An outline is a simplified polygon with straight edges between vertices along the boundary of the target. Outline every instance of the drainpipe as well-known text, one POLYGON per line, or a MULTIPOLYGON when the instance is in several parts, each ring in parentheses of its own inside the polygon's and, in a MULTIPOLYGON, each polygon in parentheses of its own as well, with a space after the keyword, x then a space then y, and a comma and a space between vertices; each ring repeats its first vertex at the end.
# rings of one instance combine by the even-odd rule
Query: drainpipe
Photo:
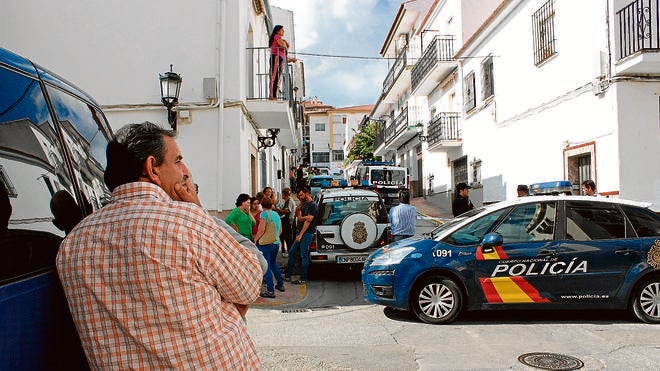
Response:
MULTIPOLYGON (((215 52, 216 66, 216 73, 218 84, 218 102, 224 102, 224 83, 221 77, 224 76, 224 65, 221 60, 220 52, 225 49, 225 33, 221 32, 221 28, 225 23, 223 17, 226 13, 226 0, 216 2, 216 37, 216 48, 215 52)), ((224 137, 223 106, 217 107, 217 125, 218 123, 217 138, 218 149, 217 156, 217 164, 220 166, 225 166, 224 155, 224 146, 221 144, 224 137)), ((217 167, 215 172, 216 192, 216 210, 220 213, 223 209, 224 204, 223 193, 223 180, 220 176, 220 171, 217 167)))

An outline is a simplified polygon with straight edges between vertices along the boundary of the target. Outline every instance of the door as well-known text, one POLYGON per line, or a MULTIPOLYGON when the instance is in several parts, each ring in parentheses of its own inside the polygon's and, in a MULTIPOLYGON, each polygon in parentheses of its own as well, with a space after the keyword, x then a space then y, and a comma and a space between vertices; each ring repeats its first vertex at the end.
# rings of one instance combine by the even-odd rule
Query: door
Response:
POLYGON ((558 257, 564 268, 560 275, 561 281, 559 299, 570 302, 597 301, 607 300, 616 296, 628 273, 633 267, 641 262, 639 242, 620 209, 615 204, 583 201, 566 201, 566 214, 565 237, 560 244, 558 257))
POLYGON ((558 249, 554 239, 557 210, 556 202, 532 202, 516 206, 507 214, 493 231, 502 236, 501 245, 493 246, 477 246, 476 271, 477 286, 481 288, 484 296, 483 302, 489 304, 534 303, 546 303, 551 301, 553 288, 558 284, 559 278, 556 265, 558 249))

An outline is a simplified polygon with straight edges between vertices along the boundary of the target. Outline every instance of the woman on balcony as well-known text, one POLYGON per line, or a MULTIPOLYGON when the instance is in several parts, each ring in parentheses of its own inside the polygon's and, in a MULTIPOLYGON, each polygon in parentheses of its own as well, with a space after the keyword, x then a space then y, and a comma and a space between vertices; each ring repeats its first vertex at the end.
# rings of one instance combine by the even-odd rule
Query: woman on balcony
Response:
POLYGON ((269 39, 269 47, 271 48, 270 69, 269 94, 269 99, 273 100, 277 98, 277 92, 280 86, 285 64, 285 57, 288 62, 296 62, 297 58, 288 58, 287 53, 288 55, 289 44, 283 37, 284 33, 284 29, 282 25, 275 25, 269 39))

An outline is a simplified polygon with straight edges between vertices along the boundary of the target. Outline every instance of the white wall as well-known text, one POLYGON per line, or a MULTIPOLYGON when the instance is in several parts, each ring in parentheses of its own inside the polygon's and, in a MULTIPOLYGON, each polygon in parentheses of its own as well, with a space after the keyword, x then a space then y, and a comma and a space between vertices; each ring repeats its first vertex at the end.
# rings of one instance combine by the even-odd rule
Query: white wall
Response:
MULTIPOLYGON (((247 89, 246 47, 248 35, 252 35, 251 44, 258 46, 267 46, 268 34, 263 15, 255 16, 251 2, 240 0, 200 0, 193 3, 169 0, 129 2, 119 0, 93 1, 74 0, 60 1, 26 0, 0 2, 0 45, 34 60, 68 79, 89 93, 103 106, 113 129, 117 129, 127 123, 149 120, 167 127, 166 112, 160 101, 158 74, 169 71, 170 63, 183 79, 180 96, 179 109, 189 108, 191 120, 179 120, 179 144, 186 162, 201 190, 200 196, 205 207, 212 210, 231 209, 238 192, 251 193, 250 152, 256 145, 256 133, 239 108, 223 109, 222 102, 245 100, 247 89), (214 77, 218 80, 220 106, 204 98, 203 79, 207 77, 214 77)), ((266 182, 272 182, 277 169, 269 165, 266 182)), ((279 150, 272 150, 278 162, 279 150)))

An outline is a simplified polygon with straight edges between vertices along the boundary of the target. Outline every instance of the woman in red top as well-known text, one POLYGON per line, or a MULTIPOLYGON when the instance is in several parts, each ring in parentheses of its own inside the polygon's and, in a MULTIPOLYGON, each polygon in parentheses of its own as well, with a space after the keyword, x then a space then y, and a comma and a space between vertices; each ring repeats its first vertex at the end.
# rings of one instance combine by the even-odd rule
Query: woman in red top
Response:
MULTIPOLYGON (((289 43, 283 39, 284 29, 282 25, 275 25, 269 39, 269 46, 271 50, 270 67, 269 95, 269 99, 277 99, 277 93, 286 59, 289 47, 289 43)), ((296 58, 291 58, 286 61, 296 62, 296 58)))

